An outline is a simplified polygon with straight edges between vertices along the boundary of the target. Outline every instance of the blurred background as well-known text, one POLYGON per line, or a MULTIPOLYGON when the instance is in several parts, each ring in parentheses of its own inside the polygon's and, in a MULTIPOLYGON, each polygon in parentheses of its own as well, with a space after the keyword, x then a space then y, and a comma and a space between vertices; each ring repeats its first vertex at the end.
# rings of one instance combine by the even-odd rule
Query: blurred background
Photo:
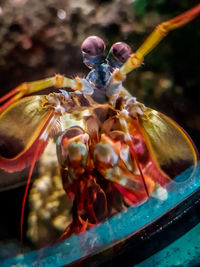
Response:
MULTIPOLYGON (((68 0, 50 0, 46 1, 32 0, 0 0, 0 81, 1 87, 0 94, 2 95, 24 81, 31 81, 51 76, 56 73, 60 73, 70 77, 87 75, 88 70, 82 63, 80 48, 81 43, 87 36, 98 35, 104 39, 108 50, 113 43, 119 41, 124 41, 131 45, 134 52, 158 23, 173 17, 190 8, 200 2, 196 0, 171 1, 161 0, 150 1, 146 0, 103 0, 84 0, 80 1, 68 0)), ((170 33, 145 59, 143 66, 128 75, 127 87, 138 99, 146 105, 160 110, 174 118, 191 133, 196 144, 199 145, 198 134, 200 129, 199 116, 200 108, 198 94, 200 79, 200 54, 199 50, 200 36, 199 17, 196 20, 182 28, 170 33)))
MULTIPOLYGON (((79 1, 73 0, 0 0, 0 96, 14 88, 19 84, 25 81, 31 81, 51 76, 56 73, 60 73, 72 78, 78 75, 82 77, 89 72, 82 62, 80 47, 83 40, 90 35, 97 35, 104 39, 107 46, 107 53, 113 42, 124 41, 131 45, 134 52, 152 31, 156 25, 181 13, 199 3, 199 0, 175 0, 171 1, 163 0, 106 0, 83 0, 79 1)), ((174 119, 190 134, 196 145, 200 150, 200 107, 199 103, 200 75, 200 17, 182 28, 170 33, 146 58, 142 67, 129 74, 126 83, 126 88, 143 103, 168 115, 174 119)), ((1 240, 19 239, 21 203, 24 190, 23 186, 10 190, 10 189, 0 193, 1 218, 0 223, 0 236, 1 240)), ((5 173, 0 172, 0 186, 6 180, 13 185, 19 175, 14 176, 14 182, 5 173)), ((27 177, 23 173, 19 177, 27 177)))

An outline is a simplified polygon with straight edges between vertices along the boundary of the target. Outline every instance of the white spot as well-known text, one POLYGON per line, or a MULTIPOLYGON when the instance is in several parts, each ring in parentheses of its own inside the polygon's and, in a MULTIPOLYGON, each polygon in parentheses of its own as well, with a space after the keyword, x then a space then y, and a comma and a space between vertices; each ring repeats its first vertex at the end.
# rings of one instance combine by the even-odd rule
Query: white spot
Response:
POLYGON ((138 106, 137 110, 137 114, 142 115, 143 115, 143 112, 142 111, 138 106))
POLYGON ((125 186, 127 183, 127 178, 123 177, 122 178, 120 181, 120 185, 125 186))
POLYGON ((64 97, 68 100, 70 98, 70 94, 65 90, 60 89, 59 91, 61 92, 64 97))
POLYGON ((136 102, 137 100, 137 98, 135 97, 130 97, 127 102, 126 105, 129 105, 130 102, 136 102))
POLYGON ((127 162, 129 157, 129 147, 128 146, 123 148, 122 149, 120 152, 120 156, 123 161, 127 162))
POLYGON ((129 112, 125 109, 124 109, 121 111, 121 115, 125 116, 127 119, 129 115, 129 112))
POLYGON ((60 8, 57 12, 57 17, 61 20, 67 19, 66 18, 66 14, 65 10, 61 9, 60 8))
POLYGON ((168 198, 168 194, 167 190, 159 185, 156 185, 159 187, 152 193, 152 197, 153 197, 162 201, 166 200, 168 198))
POLYGON ((37 187, 38 191, 42 192, 46 192, 50 186, 51 184, 50 178, 47 176, 45 177, 44 178, 39 180, 37 184, 37 187))
POLYGON ((125 140, 129 140, 130 142, 131 138, 131 137, 129 133, 127 133, 129 132, 125 133, 125 140))
POLYGON ((152 164, 152 162, 148 162, 148 163, 145 167, 144 169, 143 167, 143 170, 145 173, 152 164))
POLYGON ((53 108, 57 111, 58 111, 63 115, 65 112, 66 111, 64 107, 63 107, 59 104, 58 103, 56 107, 53 108))
POLYGON ((54 123, 55 122, 55 118, 53 117, 52 117, 47 127, 44 131, 40 137, 40 140, 42 140, 46 141, 48 139, 49 135, 49 129, 52 129, 52 127, 51 127, 54 123))
POLYGON ((111 163, 113 166, 117 164, 118 160, 118 156, 113 150, 112 152, 111 163))
POLYGON ((40 138, 40 140, 46 141, 48 137, 48 134, 46 130, 45 130, 42 134, 40 138))
POLYGON ((86 79, 82 79, 82 87, 81 92, 84 94, 88 95, 92 95, 94 91, 94 90, 90 84, 86 79))

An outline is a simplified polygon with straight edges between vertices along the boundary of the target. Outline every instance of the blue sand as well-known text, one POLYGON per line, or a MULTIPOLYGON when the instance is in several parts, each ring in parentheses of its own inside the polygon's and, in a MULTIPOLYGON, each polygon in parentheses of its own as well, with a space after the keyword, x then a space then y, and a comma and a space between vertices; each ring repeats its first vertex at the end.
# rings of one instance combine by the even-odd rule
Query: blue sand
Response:
MULTIPOLYGON (((44 249, 37 251, 30 252, 26 254, 12 258, 6 259, 0 262, 0 267, 6 267, 14 265, 18 267, 22 267, 30 266, 35 267, 44 266, 53 267, 66 265, 87 256, 98 252, 104 250, 134 234, 135 232, 166 212, 179 203, 200 187, 200 168, 198 168, 192 181, 184 190, 180 190, 176 193, 168 192, 168 200, 163 201, 153 198, 151 198, 143 204, 137 207, 131 207, 124 212, 120 213, 103 223, 79 235, 74 235, 61 243, 53 245, 44 249)), ((176 178, 179 180, 185 181, 191 171, 190 168, 176 178)), ((147 266, 153 266, 151 264, 147 266)))

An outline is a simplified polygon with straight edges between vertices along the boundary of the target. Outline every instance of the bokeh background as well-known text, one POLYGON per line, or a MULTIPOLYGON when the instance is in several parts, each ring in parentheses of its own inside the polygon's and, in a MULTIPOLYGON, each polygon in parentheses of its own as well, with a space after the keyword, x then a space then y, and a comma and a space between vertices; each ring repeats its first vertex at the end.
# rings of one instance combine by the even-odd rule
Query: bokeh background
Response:
MULTIPOLYGON (((177 15, 200 2, 196 0, 171 1, 161 0, 150 1, 146 0, 94 0, 84 0, 80 1, 68 0, 50 0, 46 1, 32 0, 1 0, 0 5, 0 73, 1 95, 17 86, 21 82, 34 80, 60 73, 70 77, 78 75, 84 76, 89 70, 83 65, 80 50, 81 43, 88 35, 98 35, 104 39, 108 50, 113 43, 121 40, 127 42, 135 50, 158 23, 177 15)), ((190 132, 198 147, 200 143, 197 132, 200 130, 199 115, 200 108, 198 94, 200 79, 199 70, 200 54, 199 50, 200 36, 199 18, 186 26, 169 34, 150 55, 146 57, 143 66, 129 75, 127 88, 143 103, 166 113, 175 119, 190 132)))
MULTIPOLYGON (((90 35, 97 35, 104 39, 107 46, 107 53, 113 42, 126 41, 135 51, 157 24, 181 13, 200 2, 196 0, 175 0, 171 1, 163 0, 94 0, 48 0, 44 1, 38 0, 0 0, 0 96, 25 81, 31 81, 51 76, 58 72, 69 77, 82 76, 86 75, 88 70, 82 62, 80 47, 83 40, 90 35)), ((161 111, 176 120, 190 135, 200 150, 200 106, 199 102, 200 76, 200 17, 182 28, 170 33, 145 59, 144 65, 127 76, 126 86, 138 100, 146 105, 161 111)), ((0 238, 4 244, 8 240, 19 239, 19 231, 20 213, 24 187, 18 187, 13 189, 9 186, 6 191, 0 192, 0 207, 1 211, 0 230, 0 238)), ((19 175, 12 176, 14 180, 4 173, 0 172, 0 186, 5 189, 3 181, 10 181, 8 185, 13 185, 19 175)), ((25 179, 26 175, 20 174, 21 179, 25 179)))

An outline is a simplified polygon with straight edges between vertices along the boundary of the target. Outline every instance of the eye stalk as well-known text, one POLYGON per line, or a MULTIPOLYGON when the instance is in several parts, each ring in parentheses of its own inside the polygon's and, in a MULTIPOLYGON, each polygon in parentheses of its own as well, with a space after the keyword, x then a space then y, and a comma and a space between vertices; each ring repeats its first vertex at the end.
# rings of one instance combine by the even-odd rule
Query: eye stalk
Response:
POLYGON ((94 67, 94 65, 98 65, 102 63, 104 60, 103 54, 105 49, 105 45, 103 40, 100 38, 96 36, 90 36, 84 40, 81 46, 81 49, 83 58, 83 62, 90 68, 94 67))
POLYGON ((113 44, 110 50, 106 59, 107 63, 112 67, 120 67, 126 62, 130 55, 131 55, 132 51, 131 47, 127 44, 123 42, 118 42, 114 44, 113 44))

